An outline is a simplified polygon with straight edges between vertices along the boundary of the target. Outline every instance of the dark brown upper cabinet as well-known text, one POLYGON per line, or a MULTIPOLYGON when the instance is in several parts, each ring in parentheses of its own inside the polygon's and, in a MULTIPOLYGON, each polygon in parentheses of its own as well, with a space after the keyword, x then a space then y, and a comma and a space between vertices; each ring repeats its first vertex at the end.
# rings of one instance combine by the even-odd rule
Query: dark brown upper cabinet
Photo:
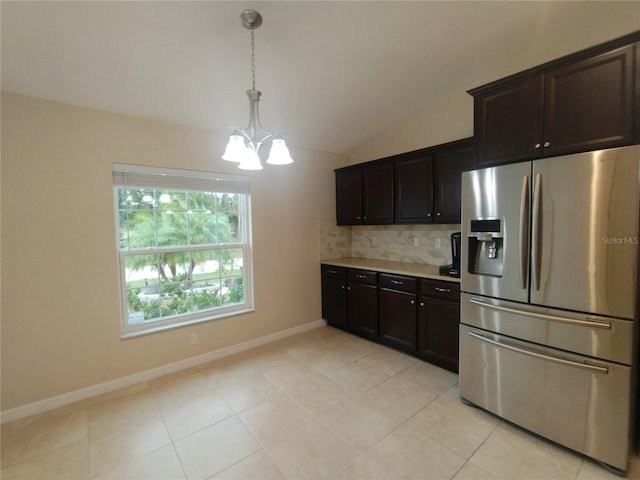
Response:
POLYGON ((394 213, 393 209, 394 187, 393 181, 394 167, 391 162, 375 162, 362 167, 362 186, 363 190, 362 195, 363 214, 362 223, 376 225, 393 223, 394 213))
POLYGON ((361 168, 348 168, 335 171, 336 189, 336 219, 338 225, 356 225, 362 223, 362 177, 361 168))
POLYGON ((461 172, 473 169, 474 153, 474 145, 472 137, 399 156, 395 161, 395 223, 404 224, 433 223, 460 223, 461 172))
POLYGON ((621 38, 553 61, 469 91, 474 97, 474 125, 476 140, 476 165, 480 167, 632 144, 640 142, 640 121, 636 118, 640 113, 640 89, 636 85, 640 77, 640 31, 621 38))
POLYGON ((460 223, 461 172, 472 169, 475 149, 473 138, 468 138, 386 158, 335 170, 336 182, 336 217, 338 225, 362 225, 440 223, 460 223))
POLYGON ((395 223, 413 224, 433 222, 433 154, 428 151, 419 151, 396 158, 395 165, 395 223))
POLYGON ((387 224, 393 223, 393 163, 384 161, 377 161, 335 170, 336 186, 336 219, 338 225, 387 224))
POLYGON ((442 224, 456 224, 461 222, 461 178, 462 172, 473 169, 475 154, 475 148, 473 138, 469 138, 440 146, 433 150, 433 170, 434 222, 442 224))

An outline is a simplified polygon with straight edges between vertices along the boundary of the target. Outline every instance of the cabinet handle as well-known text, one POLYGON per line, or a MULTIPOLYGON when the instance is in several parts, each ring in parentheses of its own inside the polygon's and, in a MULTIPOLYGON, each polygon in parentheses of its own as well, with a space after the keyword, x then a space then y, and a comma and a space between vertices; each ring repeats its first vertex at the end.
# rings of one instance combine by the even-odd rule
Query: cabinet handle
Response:
POLYGON ((398 285, 403 285, 404 283, 403 281, 393 280, 392 278, 391 283, 398 285))
POLYGON ((544 145, 543 145, 545 148, 550 146, 550 142, 546 141, 548 142, 544 142, 544 145))
POLYGON ((534 148, 537 149, 541 148, 541 144, 540 143, 536 143, 538 144, 535 144, 534 148))
POLYGON ((443 288, 435 286, 436 287, 434 287, 436 291, 441 292, 451 293, 451 290, 447 288, 443 288))
POLYGON ((328 272, 332 274, 337 274, 340 273, 336 270, 333 270, 329 269, 328 272))
POLYGON ((366 279, 367 277, 366 275, 358 274, 356 274, 356 277, 360 279, 366 279))

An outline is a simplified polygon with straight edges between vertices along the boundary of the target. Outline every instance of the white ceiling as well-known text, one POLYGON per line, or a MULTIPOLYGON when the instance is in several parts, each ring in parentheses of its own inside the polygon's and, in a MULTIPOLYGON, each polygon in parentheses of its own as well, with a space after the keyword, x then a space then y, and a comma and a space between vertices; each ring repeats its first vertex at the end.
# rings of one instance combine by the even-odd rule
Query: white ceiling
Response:
POLYGON ((255 8, 265 17, 262 27, 256 31, 256 87, 263 92, 261 107, 262 122, 267 129, 286 131, 289 144, 346 154, 393 127, 418 116, 450 96, 545 61, 640 29, 640 2, 584 1, 519 2, 441 1, 311 2, 178 1, 170 2, 51 1, 35 2, 1 1, 1 83, 4 90, 96 108, 224 132, 233 126, 246 127, 248 107, 245 91, 251 87, 249 31, 240 26, 239 13, 246 8, 255 8))

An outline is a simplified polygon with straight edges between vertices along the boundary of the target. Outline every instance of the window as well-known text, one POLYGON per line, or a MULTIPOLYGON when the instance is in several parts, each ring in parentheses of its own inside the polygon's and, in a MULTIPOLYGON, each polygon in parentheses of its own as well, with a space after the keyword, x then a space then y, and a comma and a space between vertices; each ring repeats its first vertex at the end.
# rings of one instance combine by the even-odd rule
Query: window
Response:
POLYGON ((250 231, 250 204, 248 180, 244 176, 164 169, 155 169, 130 165, 114 164, 113 175, 122 312, 122 336, 126 337, 214 319, 253 310, 250 231))

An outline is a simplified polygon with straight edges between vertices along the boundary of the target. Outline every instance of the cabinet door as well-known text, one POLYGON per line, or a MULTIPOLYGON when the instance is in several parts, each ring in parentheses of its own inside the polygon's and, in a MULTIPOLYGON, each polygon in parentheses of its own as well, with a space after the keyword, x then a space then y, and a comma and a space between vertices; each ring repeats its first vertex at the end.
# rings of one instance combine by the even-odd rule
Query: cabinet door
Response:
POLYGON ((431 153, 424 153, 396 160, 395 167, 395 223, 429 223, 433 221, 433 192, 432 169, 433 162, 431 153))
POLYGON ((532 78, 526 78, 478 95, 474 100, 474 126, 477 144, 477 163, 479 167, 536 158, 540 156, 542 151, 543 125, 543 76, 539 75, 532 78))
POLYGON ((426 360, 454 372, 458 372, 459 327, 460 303, 421 296, 418 313, 418 354, 426 360))
POLYGON ((436 223, 456 224, 461 222, 461 172, 473 169, 475 154, 473 139, 469 139, 459 144, 449 146, 435 151, 433 157, 434 213, 434 219, 436 223))
POLYGON ((372 164, 362 167, 363 208, 362 213, 362 223, 367 224, 388 224, 393 223, 393 162, 387 161, 372 164))
POLYGON ((329 325, 343 329, 347 329, 347 299, 346 280, 338 278, 328 277, 322 277, 322 317, 329 325))
POLYGON ((633 94, 634 44, 610 52, 587 59, 553 71, 545 75, 545 93, 544 156, 552 156, 615 147, 633 143, 633 94))
POLYGON ((378 311, 377 307, 378 303, 378 289, 376 285, 371 285, 356 283, 348 283, 348 300, 347 321, 350 330, 357 334, 370 339, 377 339, 378 333, 378 311))
POLYGON ((351 168, 353 169, 335 170, 336 190, 336 217, 337 225, 356 225, 361 224, 362 198, 361 175, 361 168, 351 168))
POLYGON ((382 342, 409 353, 415 353, 417 349, 417 294, 404 292, 381 288, 379 292, 379 312, 380 338, 382 342))

